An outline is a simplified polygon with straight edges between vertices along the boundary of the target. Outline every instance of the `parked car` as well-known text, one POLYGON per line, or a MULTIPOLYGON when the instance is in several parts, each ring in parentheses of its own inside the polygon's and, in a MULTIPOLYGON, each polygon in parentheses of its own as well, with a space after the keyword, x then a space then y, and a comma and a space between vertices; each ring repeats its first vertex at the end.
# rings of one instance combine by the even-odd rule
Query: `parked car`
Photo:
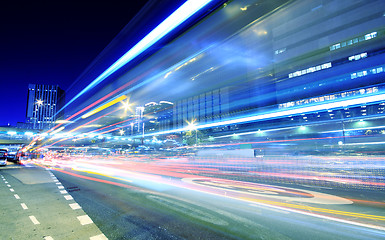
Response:
POLYGON ((4 166, 7 165, 7 150, 5 149, 0 149, 0 165, 4 166))

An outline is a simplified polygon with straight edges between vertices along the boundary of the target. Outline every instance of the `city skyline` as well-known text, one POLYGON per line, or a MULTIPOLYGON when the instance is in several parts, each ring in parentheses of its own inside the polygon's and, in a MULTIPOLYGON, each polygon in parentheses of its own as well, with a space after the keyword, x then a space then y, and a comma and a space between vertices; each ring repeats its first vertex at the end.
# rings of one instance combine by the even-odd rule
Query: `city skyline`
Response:
POLYGON ((0 41, 1 48, 0 80, 2 84, 3 94, 0 95, 0 107, 2 111, 0 118, 0 126, 8 125, 15 126, 17 122, 25 122, 28 84, 41 84, 58 85, 65 90, 71 89, 72 85, 86 68, 118 34, 140 10, 149 1, 144 1, 129 4, 117 1, 112 2, 97 2, 90 4, 83 2, 68 2, 19 1, 1 5, 4 11, 1 15, 2 28, 4 37, 0 41))

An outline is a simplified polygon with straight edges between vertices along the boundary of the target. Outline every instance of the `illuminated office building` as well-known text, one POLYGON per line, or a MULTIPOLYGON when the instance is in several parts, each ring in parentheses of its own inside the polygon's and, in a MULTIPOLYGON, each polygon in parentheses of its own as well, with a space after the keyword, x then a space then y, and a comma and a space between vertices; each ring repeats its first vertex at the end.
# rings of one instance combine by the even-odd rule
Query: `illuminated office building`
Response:
MULTIPOLYGON (((385 67, 383 58, 384 50, 384 8, 380 1, 372 1, 367 4, 339 1, 295 1, 276 6, 272 12, 268 7, 263 15, 263 8, 256 4, 239 9, 239 14, 236 20, 228 18, 225 14, 216 16, 215 20, 204 26, 209 29, 216 33, 216 21, 229 28, 222 29, 220 37, 225 40, 210 45, 209 50, 189 58, 168 72, 164 78, 171 82, 173 75, 187 82, 186 86, 194 91, 182 92, 187 97, 179 96, 174 107, 174 127, 178 129, 187 125, 186 121, 197 120, 200 125, 218 121, 218 125, 209 125, 212 132, 218 126, 224 130, 234 131, 219 122, 224 121, 230 125, 237 124, 243 139, 248 140, 246 133, 250 131, 250 139, 260 138, 254 133, 260 129, 270 129, 280 127, 285 130, 289 124, 293 132, 277 134, 277 138, 283 136, 289 138, 297 136, 296 126, 315 124, 313 128, 315 132, 328 131, 329 135, 344 134, 347 120, 351 125, 358 119, 365 119, 383 114, 383 102, 379 101, 368 104, 364 99, 381 94, 385 89, 383 77, 385 67), (331 104, 336 101, 349 101, 356 98, 356 103, 349 106, 331 104), (341 129, 332 131, 328 128, 332 122, 341 129), (294 110, 300 108, 304 110, 294 110)), ((184 35, 185 39, 204 39, 204 37, 194 38, 199 30, 195 29, 184 35)), ((183 38, 173 46, 184 46, 183 38)))
POLYGON ((199 95, 180 100, 175 103, 173 107, 173 124, 175 128, 182 128, 187 126, 189 122, 193 121, 197 123, 207 123, 212 122, 216 120, 221 120, 229 111, 229 103, 228 88, 223 88, 203 93, 199 95))
POLYGON ((136 107, 135 112, 135 121, 131 123, 131 133, 136 134, 146 132, 163 131, 167 130, 171 128, 173 123, 172 121, 173 111, 173 103, 166 101, 161 101, 159 102, 150 102, 145 104, 144 107, 136 107))
POLYGON ((63 106, 64 98, 64 91, 57 85, 49 85, 33 84, 29 84, 28 93, 28 97, 26 117, 26 122, 31 129, 48 129, 54 126, 54 122, 61 116, 55 113, 63 106))

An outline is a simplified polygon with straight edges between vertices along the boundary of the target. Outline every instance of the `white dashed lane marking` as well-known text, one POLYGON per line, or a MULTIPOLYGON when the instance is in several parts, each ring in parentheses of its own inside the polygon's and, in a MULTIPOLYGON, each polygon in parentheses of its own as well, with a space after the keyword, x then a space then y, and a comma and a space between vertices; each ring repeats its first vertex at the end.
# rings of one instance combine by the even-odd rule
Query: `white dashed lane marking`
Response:
POLYGON ((37 220, 35 216, 29 216, 30 220, 36 225, 41 223, 37 220))
POLYGON ((73 203, 71 204, 68 205, 74 210, 79 209, 81 209, 81 206, 77 203, 73 203))
POLYGON ((70 195, 66 195, 63 197, 67 200, 71 200, 74 198, 70 195))
MULTIPOLYGON (((58 189, 64 189, 59 191, 61 192, 59 193, 63 194, 65 199, 68 200, 73 200, 73 197, 70 195, 68 193, 57 178, 51 173, 50 174, 55 184, 57 185, 58 189)), ((93 222, 91 218, 87 215, 83 215, 77 217, 81 225, 85 225, 92 224, 93 222)), ((108 240, 108 238, 103 234, 98 234, 100 235, 96 235, 89 238, 91 240, 108 240)), ((82 208, 77 202, 69 204, 72 210, 82 209, 82 208)), ((28 216, 32 223, 36 225, 39 225, 40 223, 35 216, 31 215, 32 216, 28 216)), ((15 191, 2 175, 1 176, 1 177, 11 192, 15 192, 15 191)), ((30 209, 28 207, 25 203, 20 203, 22 209, 26 210, 30 209)), ((50 236, 44 236, 43 239, 46 240, 54 240, 54 238, 50 236)), ((18 194, 14 194, 15 199, 21 199, 19 195, 18 194)))
POLYGON ((77 219, 79 220, 81 225, 85 225, 93 223, 92 219, 87 215, 82 215, 84 216, 78 216, 77 219))
POLYGON ((108 240, 108 238, 103 234, 101 234, 96 236, 90 237, 90 240, 108 240))

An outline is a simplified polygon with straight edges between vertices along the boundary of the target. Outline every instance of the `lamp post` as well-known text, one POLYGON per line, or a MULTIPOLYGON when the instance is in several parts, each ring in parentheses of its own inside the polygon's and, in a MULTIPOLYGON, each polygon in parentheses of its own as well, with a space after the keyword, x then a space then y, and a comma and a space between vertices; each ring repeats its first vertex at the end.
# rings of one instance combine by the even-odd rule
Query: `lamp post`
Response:
POLYGON ((37 122, 39 117, 37 116, 40 115, 41 115, 41 111, 39 111, 39 107, 43 106, 43 100, 39 99, 37 99, 35 105, 36 103, 35 114, 35 119, 33 120, 34 128, 36 128, 36 122, 37 122))
POLYGON ((131 129, 131 135, 133 135, 133 129, 134 123, 132 122, 130 123, 131 129))
POLYGON ((142 125, 142 145, 144 145, 144 133, 145 129, 144 131, 145 124, 143 120, 142 125))
POLYGON ((198 142, 197 137, 197 128, 195 123, 196 121, 196 119, 191 120, 189 123, 189 121, 185 121, 188 123, 188 127, 189 131, 194 131, 195 129, 195 145, 197 145, 197 140, 198 142))

